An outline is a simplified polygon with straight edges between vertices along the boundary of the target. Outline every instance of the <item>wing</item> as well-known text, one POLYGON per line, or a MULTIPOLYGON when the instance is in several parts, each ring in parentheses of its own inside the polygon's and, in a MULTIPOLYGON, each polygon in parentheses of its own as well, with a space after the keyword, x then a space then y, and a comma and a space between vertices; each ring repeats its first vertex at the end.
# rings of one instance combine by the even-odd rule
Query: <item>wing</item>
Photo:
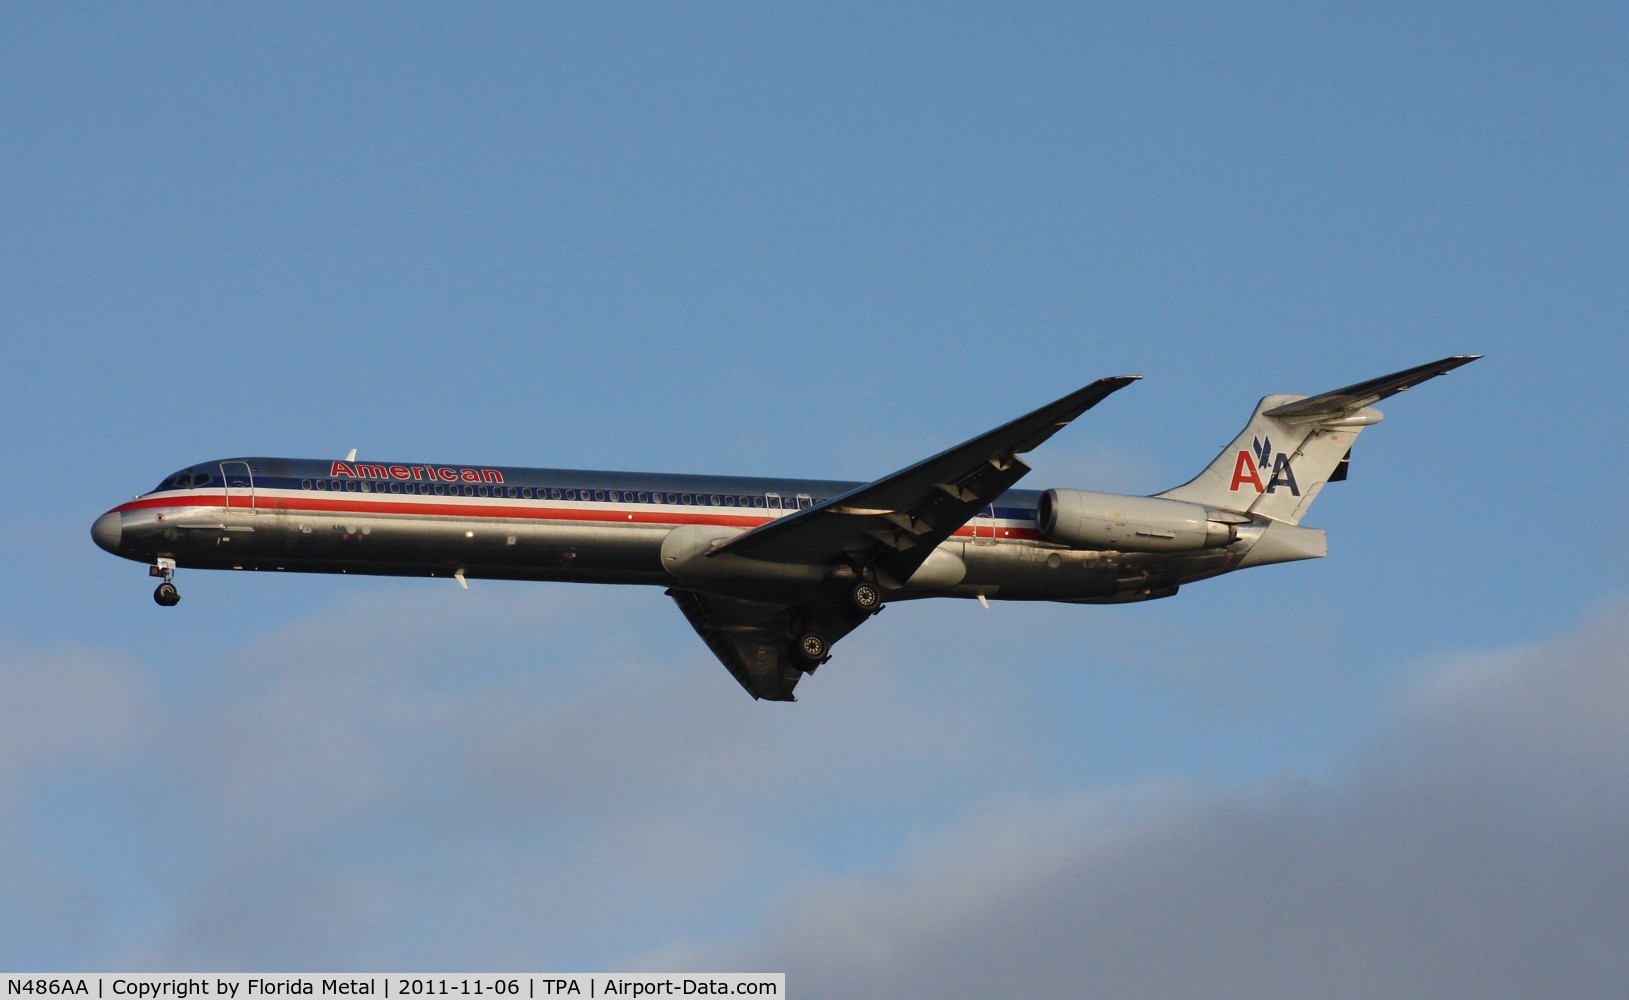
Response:
POLYGON ((1075 418, 1137 377, 1104 378, 1019 418, 932 457, 811 508, 777 519, 720 544, 708 554, 729 553, 752 559, 797 563, 827 563, 846 557, 876 570, 884 584, 902 585, 938 545, 1027 473, 1030 467, 1016 456, 1034 449, 1075 418))
POLYGON ((857 627, 862 620, 838 609, 800 607, 750 601, 670 588, 668 592, 694 629, 742 686, 755 700, 796 701, 792 691, 804 673, 812 673, 820 665, 794 656, 792 643, 803 631, 816 631, 831 644, 857 627))

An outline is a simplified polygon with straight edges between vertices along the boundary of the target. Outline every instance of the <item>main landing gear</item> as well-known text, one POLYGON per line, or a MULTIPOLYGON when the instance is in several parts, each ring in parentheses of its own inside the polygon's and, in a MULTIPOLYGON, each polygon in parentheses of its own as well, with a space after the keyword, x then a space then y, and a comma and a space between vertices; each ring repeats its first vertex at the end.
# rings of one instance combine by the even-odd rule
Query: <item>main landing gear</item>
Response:
POLYGON ((877 584, 869 581, 861 581, 852 587, 849 593, 849 600, 854 610, 865 616, 875 614, 882 606, 882 593, 877 584))
POLYGON ((160 557, 155 561, 155 565, 149 568, 149 575, 153 577, 162 577, 162 581, 155 590, 153 596, 156 603, 164 607, 172 607, 179 603, 180 599, 179 591, 173 583, 173 577, 176 567, 174 559, 160 557))
POLYGON ((794 652, 808 665, 806 669, 810 672, 829 657, 829 643, 823 635, 814 631, 807 631, 799 635, 794 644, 794 652))
POLYGON ((829 659, 833 633, 839 639, 858 624, 882 610, 884 592, 876 581, 862 579, 851 586, 837 608, 830 611, 811 612, 802 622, 795 622, 792 633, 791 654, 795 665, 808 674, 829 659))

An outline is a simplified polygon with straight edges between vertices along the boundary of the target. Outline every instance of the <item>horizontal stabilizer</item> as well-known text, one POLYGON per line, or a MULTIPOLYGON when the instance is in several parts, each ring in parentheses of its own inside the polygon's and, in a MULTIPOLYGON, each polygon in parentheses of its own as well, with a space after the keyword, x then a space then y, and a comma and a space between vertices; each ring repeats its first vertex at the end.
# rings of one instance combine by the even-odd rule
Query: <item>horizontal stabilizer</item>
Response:
POLYGON ((1422 382, 1447 373, 1482 356, 1463 355, 1451 357, 1292 402, 1266 411, 1265 416, 1282 419, 1297 419, 1350 414, 1399 392, 1405 391, 1422 382))

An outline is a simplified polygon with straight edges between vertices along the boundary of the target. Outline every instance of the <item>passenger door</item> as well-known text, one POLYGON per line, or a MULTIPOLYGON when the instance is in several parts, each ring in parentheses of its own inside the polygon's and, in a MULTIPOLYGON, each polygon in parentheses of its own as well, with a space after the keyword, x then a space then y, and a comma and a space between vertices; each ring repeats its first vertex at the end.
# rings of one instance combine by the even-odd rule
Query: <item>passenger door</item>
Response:
POLYGON ((230 514, 253 515, 256 511, 253 472, 248 463, 240 461, 221 462, 220 469, 224 481, 225 507, 230 514))

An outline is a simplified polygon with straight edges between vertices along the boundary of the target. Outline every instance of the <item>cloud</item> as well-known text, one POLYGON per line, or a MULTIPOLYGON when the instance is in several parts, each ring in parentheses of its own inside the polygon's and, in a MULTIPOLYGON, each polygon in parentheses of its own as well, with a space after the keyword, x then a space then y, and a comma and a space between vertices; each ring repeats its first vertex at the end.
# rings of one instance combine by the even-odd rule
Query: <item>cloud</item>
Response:
POLYGON ((1629 806, 1629 660, 1629 608, 1618 604, 1576 636, 1524 651, 1469 657, 1448 667, 1345 776, 1324 784, 1287 782, 1237 796, 1155 787, 1112 793, 1080 791, 1010 801, 961 821, 885 875, 818 882, 778 905, 765 933, 745 948, 667 948, 646 960, 785 971, 800 995, 988 996, 995 995, 1236 996, 1620 996, 1629 988, 1629 806))
MULTIPOLYGON (((161 718, 140 667, 122 655, 87 647, 63 646, 43 650, 8 641, 0 658, 0 855, 0 938, 18 950, 15 957, 51 955, 54 947, 85 949, 97 944, 100 911, 95 861, 100 833, 114 817, 95 788, 97 772, 134 753, 150 738, 161 718)), ((11 960, 12 968, 31 963, 11 960)))
POLYGON ((1044 756, 1058 734, 1034 736, 1032 693, 1013 683, 1036 652, 1000 629, 923 628, 928 608, 897 607, 849 643, 797 706, 758 705, 739 692, 658 594, 622 589, 491 586, 469 594, 417 588, 371 590, 221 655, 217 667, 158 699, 162 667, 97 650, 14 650, 1 663, 14 696, 3 717, 6 877, 0 880, 0 961, 61 967, 301 969, 634 967, 786 970, 801 996, 1073 993, 1083 984, 1122 995, 1477 994, 1609 991, 1626 973, 1614 945, 1628 934, 1629 749, 1622 734, 1629 607, 1616 606, 1569 640, 1441 663, 1362 759, 1323 783, 1287 779, 1239 794, 1167 781, 1062 788, 1044 756))
POLYGON ((660 595, 610 588, 507 588, 487 584, 477 598, 418 589, 365 594, 223 655, 217 682, 174 710, 138 752, 156 762, 143 779, 137 820, 154 843, 152 908, 164 914, 110 963, 140 968, 573 967, 616 960, 685 926, 720 934, 739 930, 743 914, 833 863, 857 863, 893 848, 882 831, 913 810, 938 807, 1026 763, 1010 750, 1009 717, 957 692, 918 691, 873 645, 813 682, 814 696, 794 707, 758 704, 740 692, 660 595))

